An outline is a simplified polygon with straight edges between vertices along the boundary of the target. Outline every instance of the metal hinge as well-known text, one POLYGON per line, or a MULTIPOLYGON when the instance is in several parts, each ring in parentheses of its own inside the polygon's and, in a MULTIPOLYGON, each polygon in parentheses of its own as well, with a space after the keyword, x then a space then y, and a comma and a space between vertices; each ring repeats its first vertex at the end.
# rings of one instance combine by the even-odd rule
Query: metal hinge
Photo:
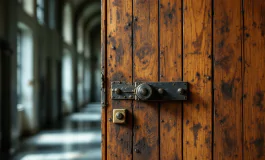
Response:
POLYGON ((186 82, 145 82, 147 83, 136 82, 133 84, 127 83, 125 82, 115 81, 111 83, 112 93, 112 97, 111 95, 112 100, 132 100, 153 101, 172 101, 187 100, 188 98, 188 83, 186 82))
POLYGON ((106 83, 105 78, 103 73, 101 73, 101 103, 102 107, 106 107, 106 83))

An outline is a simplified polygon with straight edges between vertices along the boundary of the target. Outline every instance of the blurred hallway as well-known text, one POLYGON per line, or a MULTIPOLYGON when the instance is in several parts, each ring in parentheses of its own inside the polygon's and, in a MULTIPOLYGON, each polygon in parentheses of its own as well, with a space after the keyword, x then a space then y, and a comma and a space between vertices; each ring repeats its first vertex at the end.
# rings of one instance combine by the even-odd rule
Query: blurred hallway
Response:
POLYGON ((100 151, 101 137, 100 125, 101 115, 100 104, 89 104, 79 113, 75 113, 66 117, 63 121, 63 123, 55 126, 48 130, 45 130, 34 136, 30 138, 23 141, 19 148, 17 155, 11 159, 18 160, 101 160, 101 149, 100 151))
POLYGON ((10 160, 4 155, 17 155, 11 158, 16 160, 23 159, 36 160, 45 158, 53 160, 62 159, 100 159, 100 117, 101 69, 100 40, 101 34, 100 30, 101 26, 101 0, 0 0, 0 156, 0 160, 10 160))

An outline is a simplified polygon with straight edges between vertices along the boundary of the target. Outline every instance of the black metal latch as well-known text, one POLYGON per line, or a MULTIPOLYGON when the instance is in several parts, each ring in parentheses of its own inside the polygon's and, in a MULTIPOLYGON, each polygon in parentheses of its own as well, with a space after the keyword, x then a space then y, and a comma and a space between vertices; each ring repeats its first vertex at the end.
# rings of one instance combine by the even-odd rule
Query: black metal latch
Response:
POLYGON ((188 98, 188 83, 186 82, 146 82, 140 83, 142 82, 136 82, 133 84, 128 83, 124 82, 115 81, 111 83, 112 91, 112 99, 115 100, 131 100, 152 101, 174 101, 187 100, 188 98))

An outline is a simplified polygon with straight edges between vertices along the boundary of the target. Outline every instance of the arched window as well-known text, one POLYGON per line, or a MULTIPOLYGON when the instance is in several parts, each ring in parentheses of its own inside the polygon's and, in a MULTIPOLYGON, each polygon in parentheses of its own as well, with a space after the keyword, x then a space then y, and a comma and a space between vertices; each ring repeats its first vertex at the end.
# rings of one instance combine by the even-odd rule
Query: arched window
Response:
POLYGON ((63 33, 64 41, 69 44, 72 44, 72 35, 73 27, 72 22, 73 24, 72 19, 73 19, 72 16, 72 9, 70 4, 68 3, 66 4, 65 4, 63 12, 64 13, 63 20, 63 33))
POLYGON ((17 109, 19 110, 23 109, 25 111, 27 123, 29 128, 32 129, 37 126, 36 122, 34 100, 34 87, 33 83, 34 77, 34 42, 32 29, 30 28, 26 25, 20 22, 18 23, 17 42, 17 100, 18 98, 17 105, 17 109))
POLYGON ((72 80, 73 74, 73 70, 72 57, 71 53, 68 49, 64 48, 63 52, 63 56, 62 73, 63 97, 63 108, 64 112, 68 112, 68 113, 72 112, 73 108, 73 78, 72 80))
POLYGON ((77 35, 77 49, 78 53, 83 53, 84 51, 84 29, 83 31, 84 23, 84 19, 82 18, 78 21, 78 25, 77 28, 78 26, 77 35))

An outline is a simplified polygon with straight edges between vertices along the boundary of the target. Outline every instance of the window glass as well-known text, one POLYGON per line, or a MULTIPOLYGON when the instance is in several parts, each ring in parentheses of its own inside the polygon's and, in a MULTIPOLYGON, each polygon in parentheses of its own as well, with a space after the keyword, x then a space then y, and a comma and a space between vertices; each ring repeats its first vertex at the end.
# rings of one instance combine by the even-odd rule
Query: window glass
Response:
POLYGON ((72 44, 72 12, 70 4, 66 4, 64 7, 63 25, 63 33, 64 41, 69 44, 72 44))
POLYGON ((44 8, 45 4, 44 6, 44 0, 37 0, 36 8, 36 12, 37 16, 36 14, 39 23, 42 24, 44 24, 44 8))
POLYGON ((34 0, 18 0, 19 4, 20 2, 22 6, 24 11, 31 16, 34 16, 34 0))

